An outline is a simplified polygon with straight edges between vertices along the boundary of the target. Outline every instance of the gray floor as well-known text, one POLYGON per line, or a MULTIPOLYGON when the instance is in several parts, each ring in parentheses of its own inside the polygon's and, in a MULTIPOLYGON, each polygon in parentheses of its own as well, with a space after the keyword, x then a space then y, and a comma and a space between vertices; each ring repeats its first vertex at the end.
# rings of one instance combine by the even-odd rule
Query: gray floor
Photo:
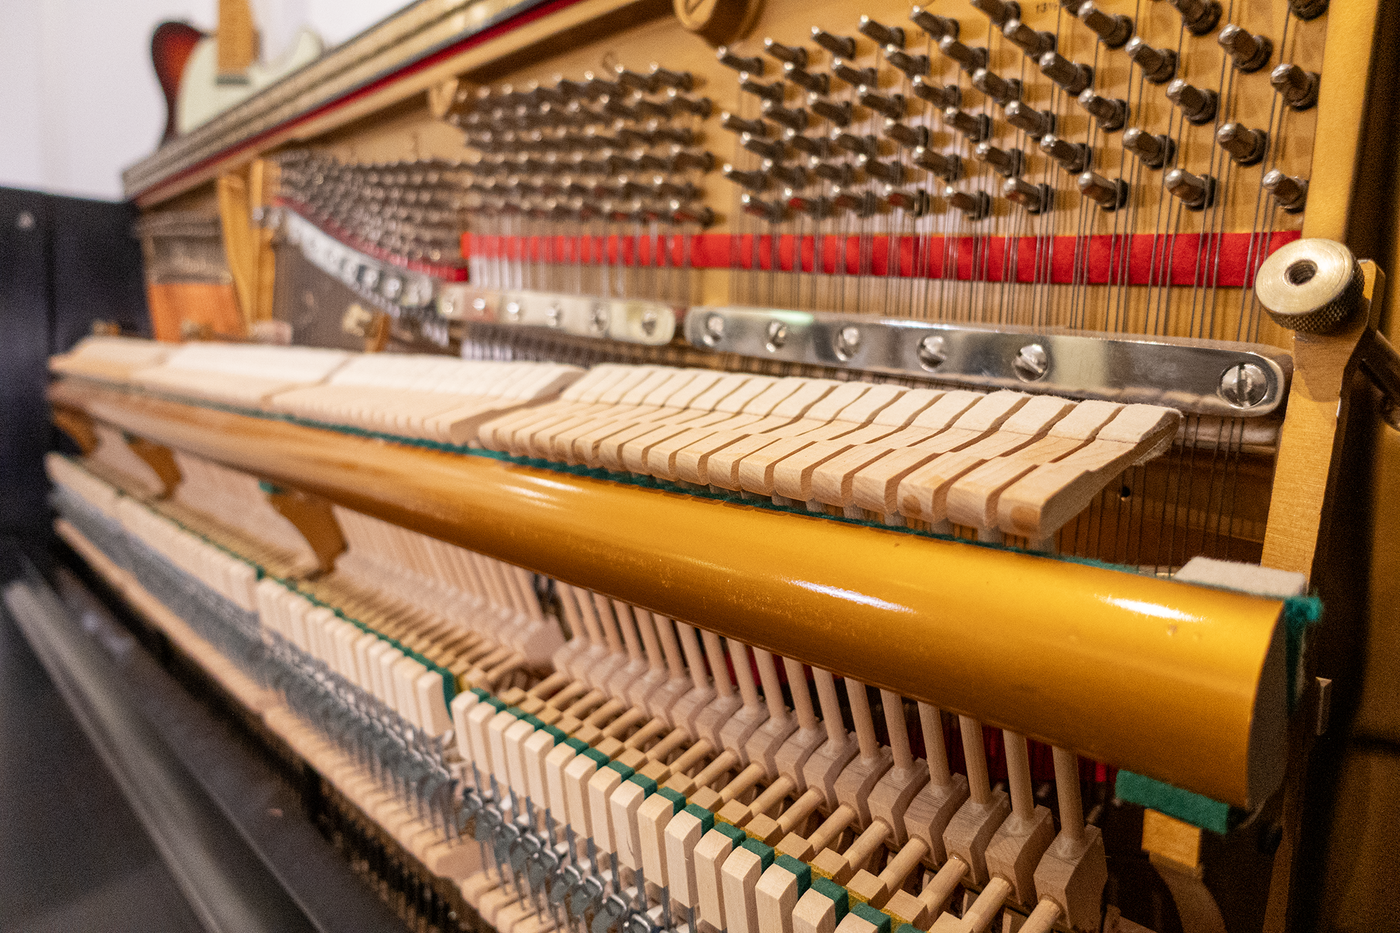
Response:
POLYGON ((201 927, 127 804, 11 618, 0 607, 0 933, 36 933, 98 930, 108 933, 128 931, 198 931, 201 927))

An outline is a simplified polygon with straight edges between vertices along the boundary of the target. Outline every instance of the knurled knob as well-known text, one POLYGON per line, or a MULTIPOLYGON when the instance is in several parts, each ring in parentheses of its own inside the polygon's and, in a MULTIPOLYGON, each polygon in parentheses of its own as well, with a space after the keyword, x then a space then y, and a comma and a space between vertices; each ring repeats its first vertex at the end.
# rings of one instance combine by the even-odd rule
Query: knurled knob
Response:
POLYGON ((1309 334, 1323 334, 1335 330, 1356 314, 1362 303, 1363 277, 1359 263, 1347 247, 1332 240, 1312 238, 1294 241, 1275 252, 1260 267, 1255 283, 1255 295, 1273 320, 1286 329, 1309 334))

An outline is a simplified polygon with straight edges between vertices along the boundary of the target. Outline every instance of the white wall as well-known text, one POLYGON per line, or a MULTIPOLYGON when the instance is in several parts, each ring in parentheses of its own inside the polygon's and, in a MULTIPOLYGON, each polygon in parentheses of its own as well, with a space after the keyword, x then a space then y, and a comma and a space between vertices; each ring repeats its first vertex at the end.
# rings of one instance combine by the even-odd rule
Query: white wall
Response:
MULTIPOLYGON (((0 185, 105 199, 121 199, 120 171, 153 151, 165 124, 164 103, 150 63, 149 42, 156 23, 178 18, 210 31, 216 22, 216 0, 0 0, 0 185)), ((403 6, 406 0, 251 0, 262 35, 264 58, 277 58, 303 24, 315 29, 330 45, 344 41, 403 6)))

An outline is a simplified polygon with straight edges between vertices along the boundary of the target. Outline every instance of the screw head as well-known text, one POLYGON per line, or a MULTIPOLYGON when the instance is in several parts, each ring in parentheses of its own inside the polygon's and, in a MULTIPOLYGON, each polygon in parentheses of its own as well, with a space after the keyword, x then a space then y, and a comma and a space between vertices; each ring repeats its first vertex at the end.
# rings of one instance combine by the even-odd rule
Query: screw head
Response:
POLYGON ((608 307, 601 303, 593 304, 590 315, 590 327, 595 333, 600 334, 606 332, 609 324, 610 317, 608 307))
POLYGON ((26 210, 21 212, 16 216, 15 225, 17 229, 24 231, 32 230, 36 225, 36 219, 33 213, 26 210))
POLYGON ((767 337, 766 346, 769 352, 775 352, 786 344, 789 334, 788 327, 784 322, 774 320, 767 325, 767 337))
POLYGON ((522 311, 522 307, 518 301, 509 301, 504 308, 505 315, 508 321, 515 323, 519 321, 522 311))
POLYGON ((947 360, 947 339, 941 335, 934 334, 926 336, 920 341, 917 352, 918 361, 923 368, 929 370, 935 370, 947 360))
POLYGON ((860 345, 862 337, 860 329, 854 325, 846 325, 839 330, 834 341, 834 348, 837 356, 844 361, 849 360, 856 352, 860 345))
POLYGON ((702 339, 707 346, 714 347, 722 340, 725 330, 725 320, 723 316, 717 313, 711 313, 704 319, 702 339))
POLYGON ((655 334, 659 321, 659 314, 654 310, 648 310, 644 312, 640 322, 640 327, 644 336, 651 337, 655 334))
POLYGON ((553 303, 546 310, 545 315, 548 326, 556 328, 560 326, 562 322, 562 309, 558 303, 553 303))
POLYGON ((1020 380, 1027 382, 1033 382, 1043 378, 1048 371, 1049 363, 1048 354, 1042 345, 1033 343, 1022 347, 1013 361, 1013 369, 1020 380))
POLYGON ((1261 367, 1253 363, 1239 363, 1229 368, 1222 374, 1219 389, 1219 395, 1234 408, 1247 409, 1254 407, 1261 403, 1267 395, 1269 386, 1267 376, 1261 367))

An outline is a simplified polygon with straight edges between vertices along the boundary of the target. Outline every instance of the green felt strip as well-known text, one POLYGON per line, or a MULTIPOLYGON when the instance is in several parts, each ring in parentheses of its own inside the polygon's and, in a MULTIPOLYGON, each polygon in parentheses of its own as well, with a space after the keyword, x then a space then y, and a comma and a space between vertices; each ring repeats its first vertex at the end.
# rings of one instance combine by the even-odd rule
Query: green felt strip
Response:
POLYGON ((1120 799, 1158 811, 1193 825, 1222 835, 1228 832, 1236 815, 1228 805, 1148 777, 1124 770, 1118 770, 1114 794, 1120 799))

